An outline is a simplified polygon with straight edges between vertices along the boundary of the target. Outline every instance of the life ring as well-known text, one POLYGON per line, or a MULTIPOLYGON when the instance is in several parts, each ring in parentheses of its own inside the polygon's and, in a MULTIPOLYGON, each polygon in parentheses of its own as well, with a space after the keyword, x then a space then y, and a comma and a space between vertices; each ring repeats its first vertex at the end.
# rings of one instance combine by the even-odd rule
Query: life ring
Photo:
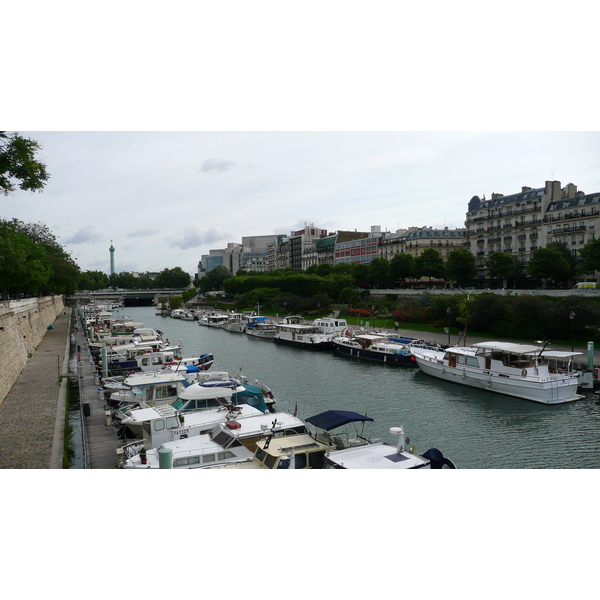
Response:
POLYGON ((523 377, 526 377, 527 375, 527 370, 525 369, 523 369, 521 374, 522 374, 523 377))

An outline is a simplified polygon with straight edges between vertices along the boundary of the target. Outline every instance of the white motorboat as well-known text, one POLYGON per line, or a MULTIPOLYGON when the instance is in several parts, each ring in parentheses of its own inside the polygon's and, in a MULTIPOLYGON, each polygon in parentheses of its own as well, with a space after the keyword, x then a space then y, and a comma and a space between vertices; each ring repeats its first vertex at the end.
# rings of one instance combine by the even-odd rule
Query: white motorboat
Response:
POLYGON ((248 336, 272 340, 277 330, 274 322, 267 317, 258 315, 254 316, 248 317, 245 332, 248 336))
POLYGON ((579 375, 573 368, 573 357, 582 353, 576 352, 560 352, 548 350, 540 346, 493 341, 476 343, 469 347, 451 347, 444 350, 420 348, 412 348, 411 351, 420 369, 425 373, 444 380, 545 404, 556 404, 574 401, 584 397, 577 394, 579 375))
POLYGON ((211 313, 205 314, 198 319, 198 324, 203 326, 214 327, 224 327, 225 323, 228 321, 229 317, 227 313, 215 312, 211 313))
POLYGON ((232 313, 234 314, 229 314, 228 319, 224 324, 223 327, 226 331, 237 333, 244 333, 246 329, 247 320, 246 316, 238 313, 232 313))
POLYGON ((405 438, 403 428, 392 428, 391 432, 400 436, 398 444, 392 445, 371 441, 371 437, 364 430, 373 422, 373 418, 351 411, 329 410, 306 419, 307 423, 314 426, 316 430, 278 438, 269 436, 257 442, 253 460, 221 466, 230 469, 298 469, 347 468, 387 469, 404 468, 455 468, 454 464, 443 456, 439 450, 432 448, 422 455, 417 454, 409 439, 405 438))
MULTIPOLYGON (((245 406, 245 413, 240 406, 238 413, 230 412, 211 415, 214 420, 209 434, 207 430, 208 420, 201 426, 197 426, 193 434, 182 433, 170 440, 163 441, 157 446, 153 444, 158 440, 158 436, 148 436, 146 431, 155 428, 144 427, 144 444, 146 459, 150 458, 150 463, 143 464, 139 451, 142 447, 133 443, 128 447, 136 450, 134 454, 123 448, 120 453, 125 455, 124 468, 158 468, 160 463, 159 450, 167 448, 172 450, 172 468, 202 468, 211 467, 229 462, 251 461, 258 441, 266 436, 273 437, 292 436, 305 431, 305 426, 300 419, 287 413, 253 413, 245 406), (239 452, 240 447, 246 448, 246 452, 239 452)), ((185 418, 186 427, 191 415, 185 418)), ((174 419, 173 425, 177 424, 174 419)))

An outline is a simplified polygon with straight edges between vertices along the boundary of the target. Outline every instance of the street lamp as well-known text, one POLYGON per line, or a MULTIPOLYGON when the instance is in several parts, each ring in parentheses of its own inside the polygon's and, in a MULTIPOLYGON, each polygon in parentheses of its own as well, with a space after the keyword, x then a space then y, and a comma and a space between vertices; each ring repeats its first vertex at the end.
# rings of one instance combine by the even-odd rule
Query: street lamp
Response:
POLYGON ((448 317, 448 324, 447 328, 448 338, 448 343, 449 347, 451 343, 450 338, 450 325, 451 321, 450 318, 451 312, 451 308, 449 305, 446 310, 448 317))
POLYGON ((573 353, 574 349, 574 322, 575 314, 572 310, 569 314, 569 317, 571 321, 571 328, 572 348, 571 350, 573 353))

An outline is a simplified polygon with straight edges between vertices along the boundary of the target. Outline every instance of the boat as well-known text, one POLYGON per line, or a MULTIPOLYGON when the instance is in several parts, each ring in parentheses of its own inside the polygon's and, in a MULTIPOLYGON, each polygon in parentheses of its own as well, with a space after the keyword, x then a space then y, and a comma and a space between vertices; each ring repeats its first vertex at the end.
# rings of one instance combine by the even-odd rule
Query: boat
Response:
POLYGON ((364 334, 360 334, 339 336, 333 338, 333 343, 337 351, 347 356, 390 364, 415 365, 415 359, 411 352, 411 344, 406 344, 393 342, 388 335, 376 334, 364 334))
POLYGON ((248 317, 245 332, 248 336, 272 340, 277 330, 274 322, 267 317, 258 315, 254 316, 248 317))
POLYGON ((420 369, 427 374, 448 381, 497 393, 545 404, 557 404, 574 401, 584 397, 577 393, 580 375, 573 369, 573 358, 581 352, 559 352, 546 349, 546 345, 542 346, 495 341, 475 343, 471 346, 457 346, 440 349, 412 348, 411 351, 420 369))
MULTIPOLYGON (((179 433, 174 439, 163 441, 158 445, 154 445, 159 437, 147 435, 147 430, 154 429, 154 425, 144 429, 144 444, 146 457, 152 456, 150 468, 158 468, 160 461, 159 450, 167 448, 172 450, 172 468, 204 468, 235 461, 250 461, 256 449, 258 441, 266 436, 276 438, 295 435, 305 431, 305 424, 295 416, 287 413, 258 413, 247 410, 243 413, 241 408, 236 414, 232 411, 219 414, 214 412, 209 416, 214 419, 209 434, 207 429, 208 421, 196 429, 195 434, 179 433), (244 447, 248 452, 234 452, 234 449, 244 447), (217 455, 229 451, 235 456, 217 455)), ((143 465, 139 451, 142 447, 133 443, 129 446, 138 449, 135 454, 122 450, 121 454, 127 454, 123 468, 148 468, 148 464, 143 465)), ((185 421, 186 427, 190 417, 186 416, 185 421)), ((173 425, 178 425, 174 420, 173 425)))
POLYGON ((227 320, 222 327, 227 331, 237 333, 244 333, 246 329, 246 325, 247 321, 245 316, 238 313, 234 313, 229 315, 227 320))
POLYGON ((156 414, 148 410, 169 404, 178 414, 187 416, 202 411, 227 407, 234 408, 240 406, 248 405, 264 413, 272 411, 275 403, 275 397, 266 395, 259 385, 240 384, 236 379, 214 379, 191 382, 176 389, 170 388, 168 396, 166 389, 161 397, 157 398, 148 397, 139 402, 139 409, 128 406, 122 407, 115 416, 120 420, 120 425, 127 428, 133 436, 141 436, 144 423, 155 418, 156 414))
POLYGON ((281 321, 276 324, 276 330, 273 339, 275 343, 305 348, 316 349, 333 349, 333 335, 329 333, 323 333, 320 327, 307 323, 303 317, 296 315, 291 315, 286 317, 281 321))
POLYGON ((214 327, 224 327, 225 323, 228 321, 229 317, 227 313, 215 312, 211 313, 205 314, 198 319, 198 324, 203 326, 214 327))
POLYGON ((342 468, 392 469, 399 468, 456 468, 454 464, 438 450, 433 448, 421 455, 417 454, 401 427, 391 428, 393 434, 401 436, 396 446, 379 442, 373 442, 365 430, 373 422, 372 418, 353 411, 337 410, 328 410, 305 420, 307 424, 314 426, 315 432, 308 428, 304 433, 277 438, 270 435, 257 442, 253 460, 226 465, 214 465, 229 469, 309 469, 342 468))
POLYGON ((175 371, 184 370, 188 367, 196 367, 196 369, 190 369, 189 372, 202 371, 207 371, 214 364, 214 355, 210 353, 203 354, 198 357, 181 358, 174 351, 165 351, 161 352, 154 352, 142 354, 135 359, 140 371, 158 371, 167 368, 175 371))

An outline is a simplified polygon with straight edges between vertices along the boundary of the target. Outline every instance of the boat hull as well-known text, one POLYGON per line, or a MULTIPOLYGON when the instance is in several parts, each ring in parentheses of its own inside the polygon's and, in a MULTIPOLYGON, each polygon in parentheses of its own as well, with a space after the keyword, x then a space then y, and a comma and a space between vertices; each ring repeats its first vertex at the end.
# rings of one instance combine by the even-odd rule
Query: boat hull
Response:
POLYGON ((470 370, 466 367, 451 367, 439 360, 429 357, 415 355, 417 365, 426 374, 444 380, 467 386, 544 404, 559 404, 573 401, 583 398, 577 394, 578 378, 570 377, 558 378, 541 381, 533 379, 528 381, 526 377, 508 376, 499 373, 470 370))
POLYGON ((297 336, 295 340, 276 336, 272 338, 275 343, 290 346, 315 350, 329 350, 333 349, 334 345, 332 341, 311 341, 307 335, 305 339, 301 339, 305 336, 297 336))

